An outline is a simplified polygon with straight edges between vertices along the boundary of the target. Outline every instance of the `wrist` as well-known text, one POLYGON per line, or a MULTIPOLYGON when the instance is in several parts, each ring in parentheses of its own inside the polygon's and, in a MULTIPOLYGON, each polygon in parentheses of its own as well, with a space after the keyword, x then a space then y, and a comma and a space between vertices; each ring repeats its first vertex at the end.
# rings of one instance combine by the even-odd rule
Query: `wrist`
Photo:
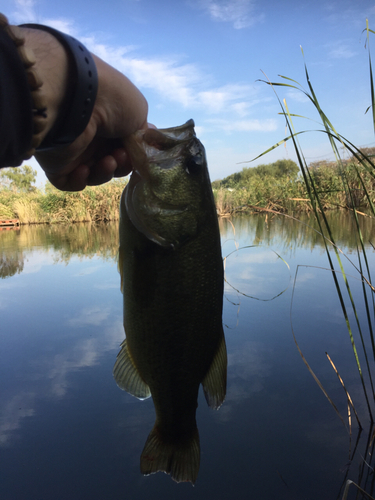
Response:
POLYGON ((19 61, 15 61, 12 68, 24 68, 24 74, 18 74, 19 83, 13 85, 17 90, 22 89, 22 95, 18 98, 22 105, 21 111, 24 115, 24 122, 29 124, 21 127, 29 139, 25 141, 20 150, 13 154, 11 161, 13 165, 18 165, 24 160, 30 158, 41 143, 52 127, 61 109, 63 97, 66 91, 68 72, 68 60, 64 49, 58 41, 51 35, 32 29, 9 25, 7 18, 0 13, 0 29, 8 38, 15 48, 19 61))
POLYGON ((36 29, 19 27, 25 39, 25 48, 33 51, 35 62, 33 68, 35 73, 42 83, 38 93, 33 93, 34 109, 45 107, 44 121, 45 125, 42 131, 38 135, 38 140, 34 142, 34 147, 38 147, 43 141, 52 128, 61 111, 68 85, 69 70, 68 57, 64 48, 60 42, 52 34, 36 29), (38 107, 41 99, 43 102, 42 107, 38 107))
POLYGON ((122 140, 129 135, 143 127, 147 123, 148 105, 144 96, 136 86, 122 73, 98 57, 93 54, 98 73, 99 85, 95 109, 94 108, 93 116, 98 132, 102 137, 117 138, 122 140))
POLYGON ((34 29, 51 35, 60 45, 60 50, 62 47, 67 58, 67 65, 64 96, 54 121, 53 127, 49 130, 42 143, 37 149, 40 151, 52 150, 62 146, 67 146, 74 142, 82 133, 86 128, 90 120, 91 115, 94 108, 98 85, 97 69, 92 55, 78 40, 53 28, 38 24, 23 24, 22 27, 34 29))

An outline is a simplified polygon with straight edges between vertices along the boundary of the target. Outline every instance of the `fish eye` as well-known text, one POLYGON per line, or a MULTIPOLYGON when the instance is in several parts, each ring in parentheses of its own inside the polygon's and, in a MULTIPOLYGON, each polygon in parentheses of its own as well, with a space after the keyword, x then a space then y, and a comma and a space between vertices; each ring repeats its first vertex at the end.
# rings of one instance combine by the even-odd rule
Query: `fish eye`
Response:
POLYGON ((190 174, 196 174, 200 172, 202 164, 202 157, 197 155, 198 156, 188 156, 185 160, 184 164, 186 172, 190 174))

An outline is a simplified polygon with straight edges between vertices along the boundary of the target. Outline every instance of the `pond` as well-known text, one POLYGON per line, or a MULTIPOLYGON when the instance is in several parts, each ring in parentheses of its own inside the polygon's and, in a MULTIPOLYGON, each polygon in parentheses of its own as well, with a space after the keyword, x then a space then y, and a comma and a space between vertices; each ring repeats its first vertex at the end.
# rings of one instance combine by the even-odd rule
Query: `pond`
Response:
MULTIPOLYGON (((227 399, 218 411, 210 410, 200 389, 197 414, 201 451, 200 469, 196 484, 174 482, 163 472, 144 477, 139 470, 139 457, 156 416, 151 398, 142 402, 118 388, 111 372, 124 336, 120 280, 117 268, 118 226, 114 223, 104 225, 28 226, 0 232, 0 496, 1 500, 166 499, 342 499, 346 479, 352 480, 371 493, 374 485, 372 428, 368 408, 342 309, 321 237, 312 218, 304 216, 301 222, 286 217, 267 214, 219 220, 226 277, 223 318, 228 355, 227 399), (364 429, 360 432, 352 407, 348 417, 348 398, 326 352, 338 370, 364 429), (326 398, 302 358, 295 342, 331 400, 326 398)), ((343 212, 328 214, 337 246, 358 266, 356 239, 352 218, 343 212)), ((375 370, 362 286, 354 266, 342 257, 362 330, 371 371, 375 370)), ((341 273, 337 273, 362 368, 371 411, 375 412, 373 397, 355 318, 341 273)), ((374 224, 364 216, 360 221, 370 270, 375 270, 374 224)), ((369 287, 365 288, 373 321, 374 307, 369 287)), ((356 498, 357 488, 350 486, 348 498, 356 498)), ((336 269, 340 270, 334 252, 330 250, 336 269)))

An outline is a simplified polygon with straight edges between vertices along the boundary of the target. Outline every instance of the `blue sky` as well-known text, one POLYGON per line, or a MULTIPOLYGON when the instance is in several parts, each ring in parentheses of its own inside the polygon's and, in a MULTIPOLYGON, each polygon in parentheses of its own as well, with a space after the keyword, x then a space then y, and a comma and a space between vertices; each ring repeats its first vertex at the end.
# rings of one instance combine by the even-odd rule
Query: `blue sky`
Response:
MULTIPOLYGON (((371 29, 375 29, 375 3, 365 0, 312 1, 237 0, 112 0, 2 0, 1 10, 13 24, 31 22, 51 25, 78 38, 93 52, 126 74, 143 92, 149 104, 149 121, 160 127, 180 125, 190 118, 195 120, 197 134, 206 147, 211 180, 222 178, 248 165, 237 164, 254 158, 286 135, 285 120, 279 114, 279 104, 271 88, 258 80, 264 78, 263 71, 271 81, 280 81, 279 74, 295 79, 307 88, 301 51, 302 45, 311 80, 323 110, 340 133, 358 146, 375 146, 371 114, 364 114, 370 102, 368 58, 363 31, 368 17, 371 29)), ((312 133, 302 136, 301 143, 307 162, 333 158, 328 142, 323 134, 312 133)), ((279 97, 286 99, 291 112, 317 120, 317 114, 302 93, 278 88, 279 97)), ((267 163, 283 158, 296 159, 290 143, 286 147, 282 146, 252 164, 267 163)), ((295 122, 297 130, 320 128, 317 124, 298 118, 295 122)), ((44 174, 38 174, 38 184, 44 181, 44 174)), ((28 160, 27 164, 37 165, 35 161, 28 160)), ((371 45, 375 46, 375 34, 371 45)))

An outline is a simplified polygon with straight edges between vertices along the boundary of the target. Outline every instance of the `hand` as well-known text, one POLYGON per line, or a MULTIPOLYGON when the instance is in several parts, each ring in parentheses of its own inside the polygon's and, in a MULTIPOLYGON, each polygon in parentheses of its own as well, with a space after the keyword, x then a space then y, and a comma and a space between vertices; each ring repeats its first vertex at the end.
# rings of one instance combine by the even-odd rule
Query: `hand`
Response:
MULTIPOLYGON (((93 113, 85 130, 71 145, 49 151, 39 152, 35 156, 52 184, 61 190, 74 191, 82 190, 88 185, 96 185, 104 183, 115 177, 127 175, 133 169, 122 143, 123 139, 137 130, 148 127, 147 118, 148 107, 144 96, 124 75, 97 57, 93 56, 97 67, 99 86, 93 113)), ((29 38, 25 41, 35 44, 32 47, 37 58, 37 68, 45 83, 42 88, 48 99, 48 113, 50 122, 46 129, 46 133, 51 129, 66 91, 68 65, 65 50, 53 35, 33 29, 27 29, 29 38), (47 37, 49 45, 48 56, 40 48, 41 40, 47 37), (39 50, 35 45, 39 43, 39 50)))

